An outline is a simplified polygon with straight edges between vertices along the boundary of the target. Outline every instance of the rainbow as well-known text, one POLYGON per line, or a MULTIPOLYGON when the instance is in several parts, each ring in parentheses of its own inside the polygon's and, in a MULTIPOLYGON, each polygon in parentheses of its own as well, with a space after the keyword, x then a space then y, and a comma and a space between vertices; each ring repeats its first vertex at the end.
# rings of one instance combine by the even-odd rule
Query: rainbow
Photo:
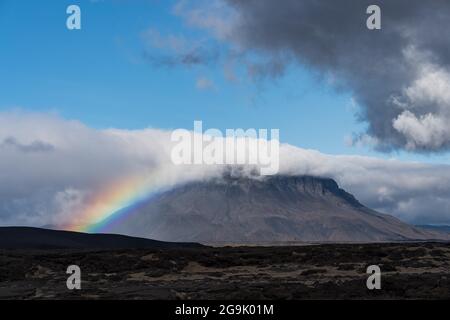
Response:
POLYGON ((96 193, 82 209, 72 214, 72 221, 68 224, 62 226, 62 229, 67 230, 92 233, 99 232, 103 232, 112 225, 118 224, 137 208, 145 203, 151 196, 156 194, 162 189, 160 180, 153 176, 141 177, 143 176, 129 176, 118 180, 109 184, 96 193))

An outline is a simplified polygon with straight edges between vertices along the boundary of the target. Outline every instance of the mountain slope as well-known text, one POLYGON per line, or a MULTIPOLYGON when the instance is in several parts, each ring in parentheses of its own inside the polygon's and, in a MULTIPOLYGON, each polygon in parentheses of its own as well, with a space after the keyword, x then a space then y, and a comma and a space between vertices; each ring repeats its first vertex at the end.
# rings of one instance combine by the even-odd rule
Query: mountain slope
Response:
POLYGON ((339 188, 336 182, 331 179, 306 176, 273 176, 261 180, 241 177, 235 178, 228 176, 221 179, 187 184, 160 195, 133 213, 123 224, 113 227, 110 231, 168 241, 222 242, 247 243, 290 241, 330 241, 334 242, 342 241, 368 242, 414 240, 447 239, 445 235, 412 227, 393 217, 376 212, 362 205, 350 194, 339 188))
POLYGON ((172 243, 112 234, 90 234, 74 232, 25 227, 0 227, 0 249, 113 249, 156 248, 185 247, 196 247, 201 245, 192 243, 172 243))
POLYGON ((450 233, 450 226, 446 225, 440 225, 442 226, 436 225, 416 225, 416 227, 427 230, 438 231, 436 232, 446 233, 450 233))

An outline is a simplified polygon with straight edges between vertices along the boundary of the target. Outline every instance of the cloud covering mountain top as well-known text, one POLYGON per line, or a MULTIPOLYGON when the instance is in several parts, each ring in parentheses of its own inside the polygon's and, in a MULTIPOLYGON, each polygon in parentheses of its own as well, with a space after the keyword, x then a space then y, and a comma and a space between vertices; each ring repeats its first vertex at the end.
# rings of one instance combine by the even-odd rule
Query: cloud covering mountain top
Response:
MULTIPOLYGON (((202 180, 220 176, 227 167, 202 165, 173 165, 170 158, 171 146, 170 131, 154 129, 132 130, 106 129, 100 130, 91 128, 77 121, 66 120, 54 115, 30 113, 0 113, 0 225, 28 225, 35 226, 68 224, 77 220, 79 216, 104 189, 128 177, 138 177, 151 183, 155 189, 166 188, 189 181, 202 180)), ((396 216, 409 223, 450 223, 450 166, 423 164, 357 156, 332 156, 286 144, 280 146, 280 174, 311 175, 334 178, 341 186, 353 194, 367 206, 396 216)), ((252 173, 251 168, 244 168, 243 172, 252 173)))

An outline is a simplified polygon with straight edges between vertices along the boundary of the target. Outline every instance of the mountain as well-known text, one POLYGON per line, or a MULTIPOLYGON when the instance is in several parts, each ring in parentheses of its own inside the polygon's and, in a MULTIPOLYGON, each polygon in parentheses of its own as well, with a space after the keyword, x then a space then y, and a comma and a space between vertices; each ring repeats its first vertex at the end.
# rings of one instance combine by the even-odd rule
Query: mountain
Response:
POLYGON ((448 225, 417 225, 416 227, 423 229, 431 230, 441 232, 450 233, 450 226, 448 225))
POLYGON ((443 240, 449 239, 448 235, 413 227, 391 216, 379 213, 364 206, 350 194, 340 188, 333 179, 305 176, 272 176, 261 179, 245 177, 233 177, 228 175, 221 178, 208 181, 189 183, 158 195, 131 213, 126 221, 108 231, 168 241, 191 241, 207 243, 227 242, 236 243, 256 243, 301 241, 308 242, 380 242, 388 241, 443 240))
POLYGON ((25 227, 0 227, 0 249, 107 249, 162 248, 189 247, 198 247, 202 245, 191 243, 172 243, 112 234, 90 234, 74 232, 25 227))

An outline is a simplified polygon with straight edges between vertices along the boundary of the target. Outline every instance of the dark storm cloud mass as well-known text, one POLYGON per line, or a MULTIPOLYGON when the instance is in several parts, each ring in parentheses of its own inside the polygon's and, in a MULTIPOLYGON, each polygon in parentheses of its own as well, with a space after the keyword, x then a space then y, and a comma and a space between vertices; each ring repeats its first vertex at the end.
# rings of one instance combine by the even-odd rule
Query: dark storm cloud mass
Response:
MULTIPOLYGON (((450 130, 447 125, 450 121, 450 38, 444 33, 450 26, 450 1, 440 0, 430 1, 408 0, 375 1, 369 0, 223 0, 236 13, 226 30, 214 30, 214 34, 220 34, 221 40, 228 41, 247 52, 258 52, 269 56, 269 67, 259 66, 259 70, 277 76, 283 70, 279 57, 283 55, 285 64, 295 61, 319 71, 326 79, 331 79, 336 87, 350 90, 361 107, 359 118, 368 123, 368 133, 376 143, 376 147, 383 150, 404 149, 416 152, 438 152, 450 149, 450 130), (381 7, 382 30, 370 30, 366 28, 367 7, 375 3, 381 7)), ((220 21, 220 15, 213 11, 208 21, 220 21)), ((202 27, 201 19, 190 20, 191 24, 202 27)), ((209 28, 224 24, 214 23, 204 27, 209 28)), ((253 73, 260 71, 254 68, 253 73)))

